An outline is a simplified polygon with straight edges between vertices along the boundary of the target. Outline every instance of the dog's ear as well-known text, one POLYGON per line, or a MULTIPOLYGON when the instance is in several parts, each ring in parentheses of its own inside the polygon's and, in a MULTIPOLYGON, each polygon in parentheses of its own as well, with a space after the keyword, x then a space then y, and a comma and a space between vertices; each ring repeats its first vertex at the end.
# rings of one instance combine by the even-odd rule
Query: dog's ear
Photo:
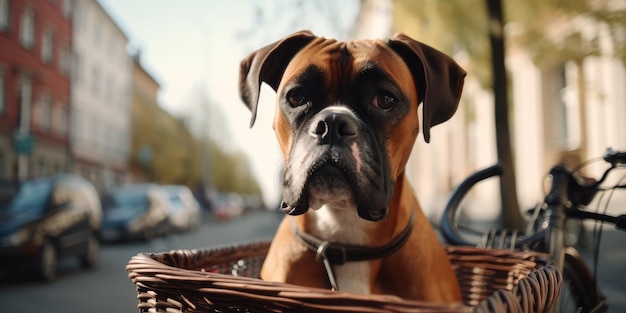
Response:
POLYGON ((243 101, 251 111, 252 115, 250 123, 250 127, 252 127, 256 118, 259 95, 262 82, 266 82, 276 91, 287 65, 296 54, 299 51, 316 37, 309 31, 300 31, 260 49, 254 52, 244 59, 240 65, 239 88, 240 96, 243 101))
POLYGON ((454 114, 458 106, 466 73, 452 58, 429 46, 413 39, 403 34, 396 34, 388 41, 388 45, 402 58, 409 68, 415 81, 417 91, 419 99, 417 103, 423 103, 423 120, 422 124, 424 140, 430 142, 430 128, 446 121, 454 114))

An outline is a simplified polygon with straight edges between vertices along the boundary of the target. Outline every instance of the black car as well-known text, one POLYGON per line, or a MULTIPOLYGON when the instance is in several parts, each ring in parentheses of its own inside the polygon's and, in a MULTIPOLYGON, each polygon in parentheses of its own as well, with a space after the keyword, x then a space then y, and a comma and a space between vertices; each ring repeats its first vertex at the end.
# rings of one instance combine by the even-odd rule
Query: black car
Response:
POLYGON ((62 258, 79 257, 84 267, 91 268, 97 265, 99 257, 99 247, 98 235, 102 211, 97 192, 91 183, 81 177, 69 174, 60 174, 51 177, 37 178, 21 182, 0 184, 0 271, 7 273, 24 270, 32 272, 42 279, 51 280, 56 277, 58 260, 62 258))
POLYGON ((109 191, 102 197, 103 215, 102 222, 101 241, 114 242, 134 240, 149 240, 157 236, 165 235, 169 233, 172 227, 169 218, 168 205, 169 207, 168 196, 164 189, 160 186, 155 184, 139 184, 120 187, 109 191))

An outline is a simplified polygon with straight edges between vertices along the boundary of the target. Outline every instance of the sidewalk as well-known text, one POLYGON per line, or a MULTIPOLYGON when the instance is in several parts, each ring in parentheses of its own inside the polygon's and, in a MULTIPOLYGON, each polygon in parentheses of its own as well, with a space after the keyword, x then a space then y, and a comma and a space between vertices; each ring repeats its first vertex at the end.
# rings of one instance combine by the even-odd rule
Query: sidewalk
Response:
MULTIPOLYGON (((601 290, 608 300, 609 308, 608 312, 613 313, 626 312, 626 245, 623 244, 626 242, 626 232, 617 230, 612 226, 605 226, 602 235, 599 252, 599 261, 597 267, 597 276, 599 284, 601 290)), ((594 270, 593 253, 593 249, 589 248, 581 251, 592 271, 594 270)))

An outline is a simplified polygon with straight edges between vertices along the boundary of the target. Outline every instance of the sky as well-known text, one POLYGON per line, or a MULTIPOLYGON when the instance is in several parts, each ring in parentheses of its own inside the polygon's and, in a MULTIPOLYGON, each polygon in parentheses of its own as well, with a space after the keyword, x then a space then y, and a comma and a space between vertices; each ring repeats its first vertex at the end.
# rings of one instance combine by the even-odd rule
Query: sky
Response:
POLYGON ((358 13, 358 0, 318 0, 314 1, 278 0, 231 0, 227 1, 209 0, 98 0, 128 37, 131 51, 140 51, 142 65, 160 83, 161 89, 158 95, 160 105, 176 116, 191 116, 203 124, 207 120, 212 121, 206 129, 213 138, 222 139, 227 149, 234 149, 245 152, 251 162, 255 176, 260 184, 267 204, 278 203, 280 190, 280 167, 282 160, 271 125, 274 109, 275 94, 271 88, 263 86, 257 119, 253 128, 249 129, 250 113, 240 100, 238 92, 238 73, 240 61, 250 53, 291 33, 307 28, 320 36, 346 39, 358 13), (208 111, 190 99, 201 91, 212 101, 208 111), (214 117, 205 119, 205 112, 214 117))

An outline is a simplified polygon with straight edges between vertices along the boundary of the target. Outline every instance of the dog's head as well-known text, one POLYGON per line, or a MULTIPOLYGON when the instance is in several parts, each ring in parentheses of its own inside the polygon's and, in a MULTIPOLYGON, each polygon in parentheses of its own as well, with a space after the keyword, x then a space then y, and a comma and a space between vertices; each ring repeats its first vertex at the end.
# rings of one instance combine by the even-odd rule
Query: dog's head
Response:
POLYGON ((423 103, 423 135, 426 142, 430 141, 430 128, 449 119, 457 109, 465 73, 451 58, 428 46, 401 34, 396 35, 387 41, 367 40, 343 42, 315 36, 307 31, 301 31, 256 51, 241 62, 240 77, 240 96, 252 112, 251 127, 255 120, 261 83, 266 81, 277 93, 277 109, 273 125, 285 160, 282 195, 283 199, 282 209, 289 214, 296 215, 326 205, 336 208, 355 209, 362 218, 373 221, 386 217, 395 179, 403 172, 419 130, 418 104, 423 103))

